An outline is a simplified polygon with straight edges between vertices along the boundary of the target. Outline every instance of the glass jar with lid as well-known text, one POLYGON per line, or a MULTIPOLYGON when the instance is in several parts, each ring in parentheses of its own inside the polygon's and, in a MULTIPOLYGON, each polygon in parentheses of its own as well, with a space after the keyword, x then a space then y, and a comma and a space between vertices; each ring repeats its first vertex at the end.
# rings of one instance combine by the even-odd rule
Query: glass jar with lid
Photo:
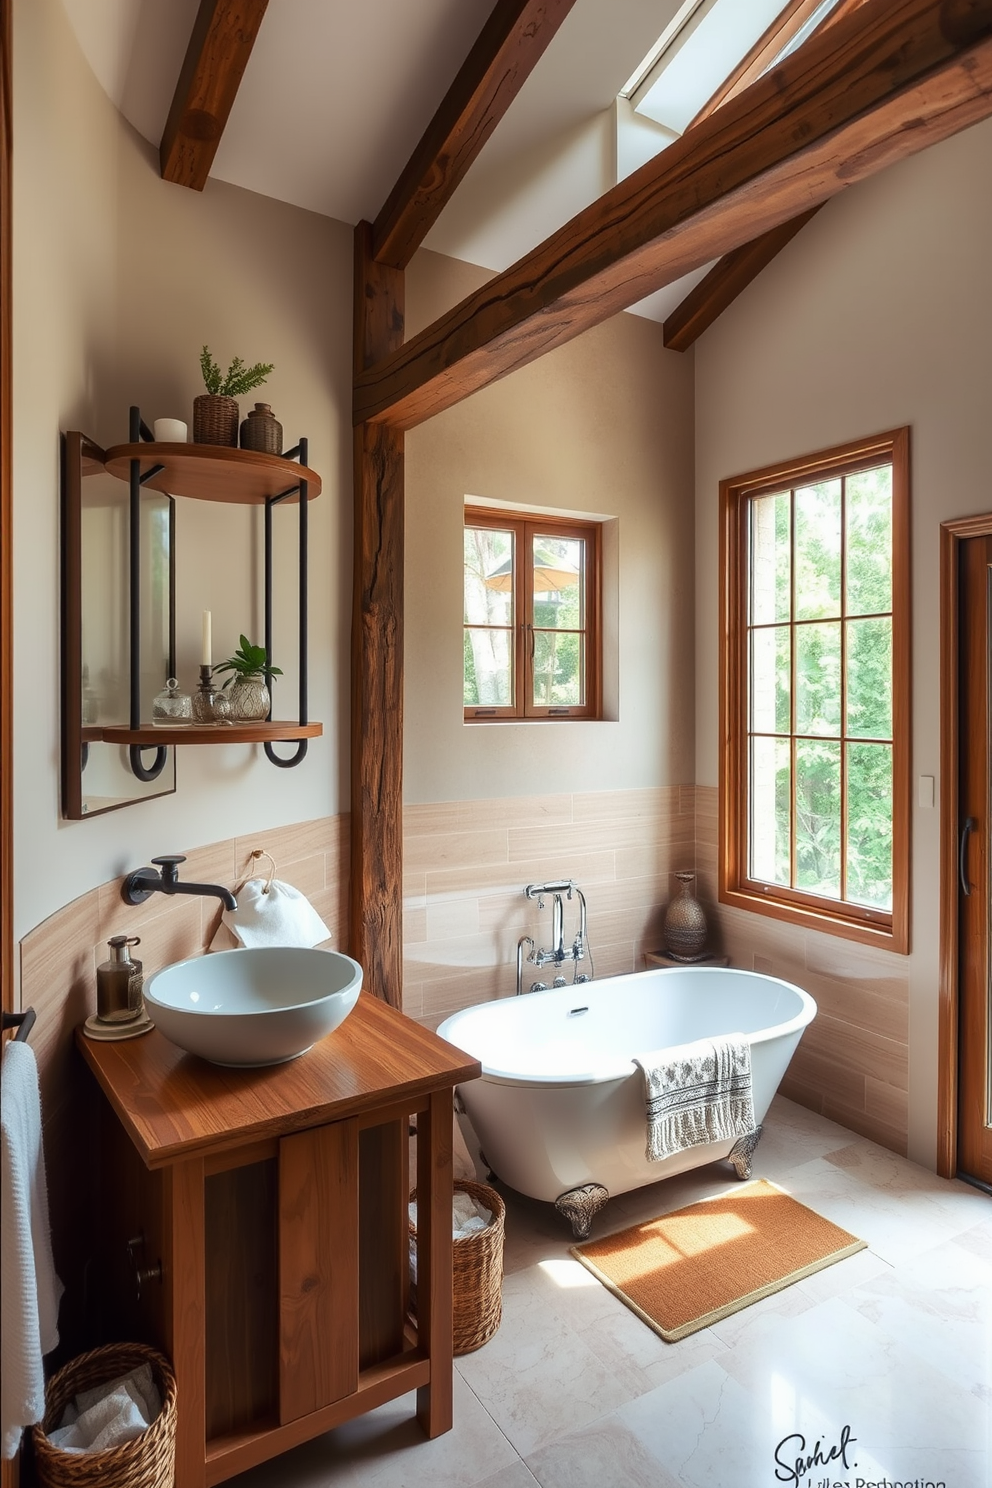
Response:
POLYGON ((191 695, 180 689, 177 679, 169 677, 164 688, 154 697, 152 705, 152 725, 159 727, 184 727, 192 724, 193 714, 191 695))

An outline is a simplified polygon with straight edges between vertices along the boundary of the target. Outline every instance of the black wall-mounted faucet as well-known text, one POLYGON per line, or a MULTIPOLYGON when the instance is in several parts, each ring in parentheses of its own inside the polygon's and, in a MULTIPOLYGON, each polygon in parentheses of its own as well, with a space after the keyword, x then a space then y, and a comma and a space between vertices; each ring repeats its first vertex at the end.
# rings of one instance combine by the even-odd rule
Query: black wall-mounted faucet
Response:
POLYGON ((152 868, 142 868, 127 875, 122 885, 121 896, 125 903, 135 905, 145 902, 155 891, 170 895, 179 894, 218 898, 230 912, 237 909, 236 897, 226 888, 219 885, 183 882, 178 879, 178 865, 186 860, 184 855, 165 855, 151 859, 152 863, 160 866, 161 873, 152 868))

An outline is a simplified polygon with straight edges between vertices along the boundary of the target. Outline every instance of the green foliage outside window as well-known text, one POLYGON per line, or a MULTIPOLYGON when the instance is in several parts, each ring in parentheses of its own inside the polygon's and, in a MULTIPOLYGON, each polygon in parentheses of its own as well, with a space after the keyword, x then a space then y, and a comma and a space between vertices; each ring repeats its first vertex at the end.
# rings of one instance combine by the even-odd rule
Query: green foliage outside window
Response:
POLYGON ((833 898, 844 898, 854 903, 883 908, 892 906, 892 470, 886 466, 751 501, 751 873, 757 878, 833 898))

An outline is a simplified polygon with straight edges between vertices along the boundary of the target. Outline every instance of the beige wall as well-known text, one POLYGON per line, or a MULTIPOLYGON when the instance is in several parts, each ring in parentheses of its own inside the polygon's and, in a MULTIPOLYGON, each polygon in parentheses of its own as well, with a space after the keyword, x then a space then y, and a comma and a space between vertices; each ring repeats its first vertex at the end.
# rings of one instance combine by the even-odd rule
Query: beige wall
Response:
MULTIPOLYGON (((911 1157, 933 1165, 936 1139, 938 912, 938 812, 916 808, 916 776, 939 774, 938 527, 941 520, 992 509, 988 451, 989 396, 992 385, 992 298, 988 290, 992 243, 992 193, 988 191, 992 122, 983 123, 833 200, 696 345, 696 780, 705 787, 717 784, 718 549, 718 480, 905 423, 912 427, 913 683, 912 955, 908 958, 861 953, 854 944, 777 925, 775 936, 757 916, 726 912, 724 918, 739 955, 807 965, 810 957, 836 968, 843 995, 870 1003, 864 989, 880 981, 900 1001, 899 983, 908 984, 908 1144, 911 1157)), ((887 1046, 878 1068, 893 1070, 887 1046)), ((832 1048, 842 1071, 839 1040, 832 1048)), ((863 1068, 871 1041, 864 1039, 863 1068)))
MULTIPOLYGON (((504 796, 667 786, 691 783, 693 777, 692 558, 692 360, 664 350, 660 325, 624 313, 414 430, 407 436, 406 659, 404 795, 408 804, 504 796), (462 722, 463 509, 466 496, 618 519, 619 721, 470 725, 462 722)), ((408 323, 414 330, 484 281, 485 272, 433 253, 420 253, 407 276, 408 323)))
MULTIPOLYGON (((351 543, 350 358, 351 332, 351 228, 212 180, 201 195, 161 181, 153 151, 120 119, 83 60, 58 0, 19 0, 15 6, 14 483, 15 601, 15 928, 21 936, 59 906, 153 855, 347 810, 347 710, 351 543), (278 772, 251 746, 179 750, 177 794, 84 823, 64 823, 59 816, 59 537, 58 430, 76 427, 107 444, 127 440, 127 405, 138 402, 148 423, 165 414, 187 418, 199 387, 198 354, 205 341, 225 367, 232 356, 275 362, 276 369, 262 393, 284 425, 288 445, 307 434, 311 463, 324 477, 324 493, 311 507, 310 712, 325 728, 300 768, 278 772)), ((215 660, 234 650, 241 629, 261 640, 260 512, 196 502, 179 502, 179 671, 187 688, 195 684, 201 608, 213 610, 215 660)), ((286 598, 277 611, 276 650, 295 668, 295 512, 278 515, 277 588, 286 598)), ((297 698, 290 678, 281 707, 290 717, 297 698)))

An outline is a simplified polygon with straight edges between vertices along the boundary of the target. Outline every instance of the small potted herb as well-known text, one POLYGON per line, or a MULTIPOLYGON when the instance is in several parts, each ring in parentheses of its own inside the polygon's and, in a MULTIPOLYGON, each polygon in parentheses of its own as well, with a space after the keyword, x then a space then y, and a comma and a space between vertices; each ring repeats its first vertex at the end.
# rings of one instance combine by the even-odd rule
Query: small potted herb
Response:
POLYGON ((242 633, 238 650, 214 669, 218 672, 232 673, 223 684, 225 689, 230 688, 230 716, 232 722, 253 722, 266 719, 270 711, 271 701, 267 678, 282 675, 281 669, 268 663, 264 646, 254 645, 242 633))
POLYGON ((273 364, 258 363, 247 367, 239 356, 234 358, 225 375, 213 359, 208 347, 204 345, 201 352, 200 365, 207 392, 194 398, 193 423, 193 438, 195 443, 231 446, 236 447, 238 443, 239 417, 238 398, 262 384, 273 370, 273 364))

